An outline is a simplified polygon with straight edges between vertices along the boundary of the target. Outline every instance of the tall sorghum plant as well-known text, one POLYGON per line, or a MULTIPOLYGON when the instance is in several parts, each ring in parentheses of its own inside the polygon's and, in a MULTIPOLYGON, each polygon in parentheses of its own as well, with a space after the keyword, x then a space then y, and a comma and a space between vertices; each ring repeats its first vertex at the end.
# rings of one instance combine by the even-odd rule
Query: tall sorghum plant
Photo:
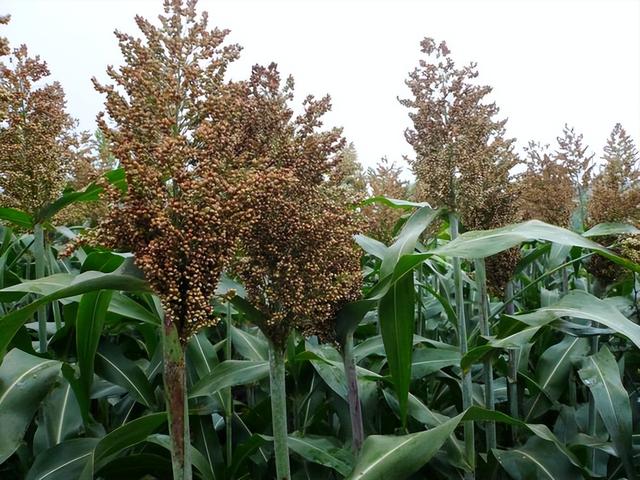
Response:
POLYGON ((350 191, 328 180, 336 163, 336 154, 343 144, 339 130, 318 131, 322 117, 330 107, 328 97, 318 100, 307 97, 302 115, 295 117, 287 105, 292 97, 292 84, 290 80, 280 89, 281 80, 275 66, 254 69, 252 81, 264 100, 272 105, 274 117, 264 123, 273 127, 269 135, 271 150, 261 179, 263 187, 257 192, 260 208, 255 210, 255 220, 243 237, 242 246, 234 270, 245 283, 249 302, 260 312, 259 326, 269 340, 272 417, 277 479, 290 479, 287 440, 287 421, 285 387, 285 352, 288 335, 295 329, 306 336, 316 335, 322 339, 333 339, 335 315, 341 306, 359 297, 361 280, 358 249, 352 238, 359 228, 356 211, 349 207, 350 191))
POLYGON ((111 152, 126 174, 127 189, 124 195, 114 189, 109 190, 111 202, 109 212, 89 239, 112 248, 128 250, 135 254, 135 261, 162 302, 164 317, 162 328, 164 355, 164 374, 174 476, 177 480, 191 478, 189 451, 189 424, 187 416, 184 343, 200 328, 216 323, 210 302, 221 272, 234 252, 239 237, 250 223, 252 181, 249 167, 259 158, 255 145, 259 140, 253 134, 253 127, 263 116, 258 110, 247 82, 229 82, 225 80, 226 67, 239 56, 240 46, 223 44, 228 31, 208 28, 207 15, 197 16, 194 1, 167 0, 158 27, 138 15, 136 22, 143 35, 142 40, 121 32, 116 33, 125 63, 120 69, 108 67, 109 85, 93 80, 98 91, 106 95, 106 117, 99 115, 98 124, 110 144, 111 152))
MULTIPOLYGON (((416 158, 410 162, 417 179, 416 188, 418 198, 449 209, 450 238, 457 238, 461 222, 467 229, 497 221, 495 212, 487 212, 486 205, 491 205, 497 197, 504 197, 508 182, 510 169, 517 163, 517 159, 511 152, 513 140, 505 138, 505 120, 495 120, 499 110, 495 104, 486 102, 486 97, 491 91, 491 87, 479 85, 474 81, 478 75, 475 63, 458 68, 450 55, 450 51, 444 42, 438 44, 428 37, 421 42, 422 52, 426 56, 409 76, 407 83, 414 97, 400 101, 413 111, 409 114, 414 127, 406 131, 406 138, 416 152, 416 158)), ((453 258, 456 307, 460 352, 464 356, 467 352, 467 340, 461 259, 453 258)), ((471 421, 465 424, 465 442, 467 460, 472 467, 475 463, 474 426, 471 421)), ((472 406, 472 384, 470 371, 464 371, 462 375, 462 387, 463 409, 472 406)), ((481 310, 485 312, 483 296, 481 310)), ((490 395, 486 395, 490 405, 490 395)))

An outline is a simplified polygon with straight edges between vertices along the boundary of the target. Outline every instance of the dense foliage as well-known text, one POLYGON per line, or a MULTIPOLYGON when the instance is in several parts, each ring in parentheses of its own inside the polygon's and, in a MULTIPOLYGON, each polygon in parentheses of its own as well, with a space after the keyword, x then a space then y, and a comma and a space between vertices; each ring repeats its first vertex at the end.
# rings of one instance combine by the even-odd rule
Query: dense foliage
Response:
POLYGON ((532 141, 521 160, 495 105, 485 101, 491 87, 478 85, 476 64, 457 68, 446 45, 427 38, 421 44, 423 58, 407 80, 413 98, 402 100, 414 125, 405 134, 414 151, 415 185, 404 180, 396 164, 383 159, 376 168, 362 173, 353 144, 347 144, 339 129, 323 130, 322 120, 331 100, 306 97, 299 116, 294 116, 293 79, 282 80, 275 64, 254 67, 245 80, 227 80, 226 69, 240 54, 240 46, 225 44, 226 30, 209 29, 206 15, 197 16, 194 1, 167 0, 159 24, 136 18, 143 39, 117 32, 124 65, 107 70, 111 83, 95 85, 107 97, 95 139, 78 132, 65 110, 62 86, 38 81, 49 74, 45 63, 0 39, 0 452, 0 479, 285 479, 324 478, 633 479, 639 475, 640 312, 637 275, 640 271, 640 173, 637 147, 621 125, 614 126, 599 168, 580 134, 565 125, 556 150, 532 141))

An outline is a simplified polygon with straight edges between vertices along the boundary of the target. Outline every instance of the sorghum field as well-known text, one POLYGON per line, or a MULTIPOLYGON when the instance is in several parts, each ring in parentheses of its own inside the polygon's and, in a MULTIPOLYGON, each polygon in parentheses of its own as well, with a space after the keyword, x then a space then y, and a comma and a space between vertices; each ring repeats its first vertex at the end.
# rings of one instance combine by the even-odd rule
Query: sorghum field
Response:
POLYGON ((497 106, 486 99, 492 89, 476 81, 477 65, 458 63, 444 41, 425 38, 416 48, 417 67, 406 78, 409 96, 401 99, 413 126, 404 133, 415 154, 409 160, 414 180, 405 181, 397 164, 386 160, 364 172, 341 130, 322 127, 331 99, 310 97, 295 106, 293 79, 282 78, 276 65, 255 66, 244 79, 230 79, 226 70, 240 55, 240 47, 227 41, 227 31, 212 27, 192 0, 158 0, 159 19, 135 18, 140 31, 115 33, 124 63, 108 70, 108 81, 93 83, 105 99, 96 134, 80 133, 66 110, 63 87, 51 78, 45 61, 7 39, 0 39, 0 469, 1 479, 205 479, 634 479, 640 471, 640 336, 638 295, 640 264, 640 169, 638 150, 622 125, 616 124, 598 156, 588 153, 585 138, 567 125, 552 147, 533 142, 518 153, 497 106))

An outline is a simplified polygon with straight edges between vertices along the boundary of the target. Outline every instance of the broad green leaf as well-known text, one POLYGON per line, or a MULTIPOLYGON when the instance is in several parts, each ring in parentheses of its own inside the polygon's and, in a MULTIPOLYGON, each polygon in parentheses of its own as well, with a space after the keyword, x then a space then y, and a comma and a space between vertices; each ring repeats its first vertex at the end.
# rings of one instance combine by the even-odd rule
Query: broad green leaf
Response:
POLYGON ((125 389, 133 395, 138 401, 146 406, 152 406, 155 402, 155 398, 153 393, 153 389, 146 376, 139 366, 124 356, 116 345, 104 342, 96 353, 95 370, 98 375, 108 381, 125 389))
POLYGON ((268 361, 268 347, 267 340, 263 337, 258 335, 254 335, 244 330, 232 326, 232 341, 234 346, 238 353, 248 360, 259 361, 268 361))
MULTIPOLYGON (((96 182, 91 184, 79 191, 72 190, 64 192, 62 196, 57 199, 53 202, 46 205, 36 214, 34 222, 43 222, 51 219, 54 215, 67 206, 73 203, 97 201, 104 188, 96 182)), ((121 189, 126 187, 125 173, 123 168, 119 168, 106 173, 102 176, 113 185, 121 189)))
POLYGON ((538 392, 532 399, 528 406, 525 421, 537 418, 549 409, 548 397, 553 401, 558 400, 567 387, 573 362, 587 354, 589 350, 588 342, 585 338, 565 337, 562 341, 546 350, 540 357, 536 366, 536 375, 538 383, 544 392, 538 392))
MULTIPOLYGON (((191 458, 193 465, 201 474, 204 480, 215 480, 215 474, 213 470, 213 467, 202 453, 192 446, 190 446, 191 452, 191 458)), ((157 434, 152 434, 145 440, 151 443, 158 445, 169 451, 171 450, 171 441, 169 435, 157 434)))
POLYGON ((640 349, 640 326, 632 322, 621 314, 614 306, 600 299, 581 290, 574 290, 565 295, 557 304, 542 308, 530 313, 511 316, 512 318, 532 326, 540 326, 548 324, 561 317, 572 317, 595 321, 608 327, 632 341, 640 349))
POLYGON ((605 344, 599 352, 584 359, 581 368, 578 373, 584 384, 590 389, 598 412, 604 423, 629 478, 634 478, 632 442, 632 416, 628 392, 625 389, 620 378, 620 372, 614 356, 613 356, 605 344))
POLYGON ((491 256, 525 242, 537 240, 542 240, 564 245, 582 247, 595 251, 601 255, 633 271, 640 272, 640 266, 629 260, 620 257, 597 243, 569 230, 536 220, 533 220, 492 230, 466 232, 447 244, 437 248, 429 253, 442 256, 461 257, 469 259, 480 258, 491 256))
POLYGON ((58 383, 51 391, 42 404, 42 418, 44 427, 46 430, 49 446, 52 447, 65 441, 80 432, 83 426, 83 421, 80 407, 70 383, 60 377, 58 383))
POLYGON ((131 298, 119 292, 114 291, 108 310, 110 312, 131 319, 154 325, 160 325, 160 318, 155 314, 146 309, 145 307, 131 298))
POLYGON ((381 242, 377 240, 367 236, 360 234, 356 234, 354 238, 356 242, 365 252, 378 258, 383 259, 387 255, 388 251, 388 247, 381 242))
POLYGON ((379 323, 391 376, 399 402, 402 425, 406 424, 407 405, 411 372, 413 332, 415 315, 415 303, 414 279, 413 274, 407 274, 394 284, 380 301, 379 308, 379 323))
POLYGON ((81 270, 82 272, 91 271, 99 271, 105 273, 111 273, 121 266, 125 259, 125 255, 115 253, 108 251, 93 251, 88 254, 82 264, 81 270))
POLYGON ((388 247, 380 268, 380 276, 385 277, 391 274, 394 270, 400 258, 403 256, 413 252, 416 246, 417 240, 422 233, 440 214, 442 210, 434 209, 425 206, 420 208, 412 214, 405 224, 392 245, 388 247))
POLYGON ((0 220, 5 220, 11 223, 20 227, 28 229, 32 228, 34 224, 34 220, 32 216, 27 213, 17 209, 13 208, 2 207, 0 210, 0 220))
POLYGON ((524 446, 507 450, 492 449, 492 451, 502 466, 514 480, 578 480, 584 478, 576 468, 562 456, 552 444, 533 437, 524 446))
POLYGON ((389 198, 385 196, 373 196, 360 203, 363 205, 367 205, 377 203, 393 208, 401 208, 406 210, 410 210, 415 208, 419 208, 426 207, 430 208, 430 205, 426 202, 413 202, 405 200, 389 198))
POLYGON ((55 300, 71 297, 93 291, 101 290, 146 291, 150 290, 147 283, 139 278, 123 275, 88 272, 77 276, 71 284, 46 295, 23 307, 9 313, 0 319, 0 358, 2 357, 14 336, 25 322, 42 306, 55 300))
POLYGON ((460 353, 457 351, 434 348, 419 348, 414 351, 411 366, 411 374, 413 379, 417 379, 436 372, 446 367, 460 364, 460 353))
POLYGON ((477 406, 473 406, 464 413, 463 420, 484 421, 493 421, 518 426, 529 431, 539 438, 554 445, 555 450, 559 452, 572 464, 584 472, 585 476, 590 476, 590 472, 584 467, 580 461, 567 447, 564 443, 560 441, 557 437, 546 425, 540 424, 530 424, 514 418, 501 412, 492 410, 488 410, 477 406))
POLYGON ((13 349, 6 356, 0 367, 0 464, 10 457, 20 445, 24 435, 35 413, 40 407, 41 402, 55 383, 60 373, 60 362, 53 360, 49 360, 34 356, 17 349, 13 349))
POLYGON ((290 450, 298 454, 308 461, 326 466, 335 470, 339 473, 344 476, 348 475, 351 471, 353 466, 353 458, 350 452, 341 447, 340 443, 335 438, 310 435, 300 435, 295 433, 288 436, 288 446, 290 450))
POLYGON ((46 277, 22 282, 3 289, 0 292, 18 292, 31 293, 39 295, 49 295, 65 287, 68 287, 73 281, 75 277, 73 274, 65 273, 58 273, 46 277))
POLYGON ((187 350, 187 361, 195 367, 198 377, 201 378, 211 373, 218 363, 217 350, 207 337, 204 331, 200 331, 189 339, 187 350))
POLYGON ((76 337, 77 359, 80 372, 80 381, 87 393, 90 391, 93 380, 96 353, 102 332, 108 307, 111 300, 112 291, 104 290, 97 290, 99 291, 88 292, 83 295, 78 307, 78 311, 76 317, 76 337))
POLYGON ((347 335, 355 330, 367 313, 374 309, 378 302, 376 300, 362 299, 362 300, 351 302, 342 307, 337 313, 335 323, 336 335, 340 343, 344 344, 347 335))
MULTIPOLYGON (((356 362, 357 362, 371 355, 385 356, 384 346, 382 336, 378 335, 368 338, 355 346, 353 351, 356 362)), ((434 341, 417 335, 413 335, 413 344, 414 346, 421 343, 427 343, 439 349, 458 352, 458 348, 454 345, 450 345, 445 343, 434 341)))
POLYGON ((595 226, 590 229, 582 234, 582 236, 587 237, 607 236, 611 235, 634 234, 640 234, 640 230, 633 226, 629 224, 615 223, 603 223, 595 226))
MULTIPOLYGON (((315 346, 306 341, 306 351, 296 357, 299 359, 305 359, 309 360, 318 374, 327 385, 339 396, 343 399, 347 401, 347 384, 343 359, 340 353, 334 348, 328 345, 321 345, 315 346)), ((366 397, 371 392, 377 388, 373 380, 381 378, 380 375, 356 365, 356 371, 361 399, 366 397)))
POLYGON ((349 480, 373 480, 388 479, 401 480, 405 479, 418 470, 431 459, 453 432, 462 419, 462 415, 458 415, 439 426, 423 432, 400 436, 392 436, 372 435, 366 439, 355 467, 351 474, 346 478, 349 480))
MULTIPOLYGON (((414 419, 428 427, 436 427, 441 425, 451 419, 448 416, 441 414, 430 409, 416 397, 409 392, 408 407, 408 414, 414 419)), ((465 458, 465 454, 462 442, 458 439, 453 431, 444 445, 444 449, 453 465, 455 465, 465 470, 471 470, 465 458)), ((399 406, 396 398, 386 388, 383 392, 386 402, 395 413, 399 415, 399 406)))
POLYGON ((190 418, 191 433, 192 441, 194 448, 201 452, 205 459, 206 463, 210 466, 214 479, 217 477, 216 469, 224 466, 223 451, 217 433, 214 428, 211 416, 197 415, 190 418))
POLYGON ((96 471, 112 456, 117 454, 123 450, 144 441, 162 425, 166 423, 167 419, 166 413, 162 412, 148 415, 135 419, 116 429, 104 436, 96 445, 80 477, 81 480, 91 479, 96 471))
POLYGON ((31 468, 27 474, 26 480, 66 480, 79 478, 82 471, 85 467, 91 456, 95 447, 99 440, 95 438, 76 438, 61 443, 43 452, 37 456, 31 468))
POLYGON ((211 395, 225 388, 240 385, 244 385, 257 382, 268 376, 269 372, 269 368, 268 361, 231 360, 227 360, 216 365, 211 373, 203 377, 194 385, 189 393, 189 398, 211 395))

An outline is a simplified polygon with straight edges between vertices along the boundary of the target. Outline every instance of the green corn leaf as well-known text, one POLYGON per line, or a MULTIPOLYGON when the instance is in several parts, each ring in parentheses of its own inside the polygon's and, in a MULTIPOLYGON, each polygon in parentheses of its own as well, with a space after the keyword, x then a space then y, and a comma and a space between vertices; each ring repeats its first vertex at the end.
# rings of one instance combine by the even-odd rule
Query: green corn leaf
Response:
POLYGON ((106 342, 101 345, 96 354, 95 369, 97 374, 108 381, 125 389, 129 392, 141 403, 146 406, 150 406, 155 403, 155 399, 152 387, 143 371, 135 363, 124 356, 118 346, 106 342))
POLYGON ((302 435, 295 433, 288 436, 288 446, 290 450, 296 453, 308 461, 322 465, 333 469, 344 476, 348 475, 351 471, 353 467, 353 458, 350 452, 344 449, 335 438, 311 435, 302 435))
POLYGON ((423 432, 400 436, 392 436, 372 435, 366 439, 354 469, 346 480, 377 480, 389 478, 396 480, 401 480, 405 479, 418 470, 431 459, 453 432, 462 419, 463 415, 458 415, 439 426, 423 432))
POLYGON ((566 390, 573 362, 587 354, 589 349, 588 342, 585 338, 565 337, 561 342, 547 349, 540 357, 536 367, 537 383, 545 393, 539 392, 530 400, 524 420, 526 421, 537 418, 548 410, 550 406, 548 399, 554 401, 560 398, 561 394, 566 390))
POLYGON ((225 388, 253 383, 257 382, 267 377, 269 373, 269 368, 268 361, 231 360, 227 360, 216 365, 211 373, 201 378, 191 389, 189 393, 189 398, 212 395, 217 392, 225 388))
POLYGON ((578 470, 559 453, 552 444, 533 437, 524 446, 508 450, 501 450, 495 449, 491 451, 509 475, 516 480, 527 480, 531 479, 546 480, 579 480, 584 478, 578 470))
POLYGON ((601 348, 599 352, 584 359, 581 368, 578 373, 582 381, 591 390, 596 408, 605 425, 617 452, 623 464, 626 473, 629 478, 635 478, 633 462, 632 437, 632 416, 629 395, 625 389, 620 378, 620 372, 614 356, 605 345, 601 348))
POLYGON ((35 223, 33 217, 27 213, 17 209, 13 208, 2 207, 0 210, 0 220, 4 220, 17 226, 23 228, 27 229, 31 229, 35 223))
POLYGON ((407 405, 412 366, 412 354, 413 332, 415 316, 415 295, 413 274, 407 274, 394 284, 380 301, 379 308, 379 323, 391 376, 399 401, 402 425, 406 425, 407 405))
POLYGON ((266 339, 262 336, 258 334, 254 335, 244 330, 232 326, 232 342, 237 352, 247 360, 260 361, 268 361, 268 344, 266 339))
POLYGON ((621 314, 615 306, 581 290, 573 290, 563 297, 553 305, 541 308, 531 313, 516 315, 510 317, 531 326, 537 327, 549 324, 561 317, 572 317, 595 321, 606 326, 627 338, 640 348, 640 326, 632 322, 621 314))
POLYGON ((40 404, 58 379, 61 365, 58 361, 45 359, 31 355, 17 349, 13 349, 6 356, 0 368, 0 424, 2 432, 0 436, 0 464, 10 457, 20 445, 24 435, 36 411, 40 408, 40 404))
POLYGON ((113 290, 145 292, 149 290, 147 283, 139 278, 124 275, 112 274, 104 274, 96 272, 88 272, 77 276, 70 284, 57 289, 41 297, 29 304, 13 311, 0 318, 0 358, 2 357, 14 336, 26 321, 42 306, 55 300, 71 297, 98 290, 113 290))
POLYGON ((84 293, 78 307, 78 311, 76 317, 76 337, 77 359, 80 372, 80 381, 87 393, 89 393, 93 382, 94 368, 96 353, 102 332, 108 307, 111 300, 112 291, 102 290, 90 292, 84 293))
POLYGON ((99 440, 95 438, 76 438, 61 443, 43 452, 37 456, 26 477, 26 480, 66 480, 79 478, 81 473, 89 461, 95 447, 99 440))

